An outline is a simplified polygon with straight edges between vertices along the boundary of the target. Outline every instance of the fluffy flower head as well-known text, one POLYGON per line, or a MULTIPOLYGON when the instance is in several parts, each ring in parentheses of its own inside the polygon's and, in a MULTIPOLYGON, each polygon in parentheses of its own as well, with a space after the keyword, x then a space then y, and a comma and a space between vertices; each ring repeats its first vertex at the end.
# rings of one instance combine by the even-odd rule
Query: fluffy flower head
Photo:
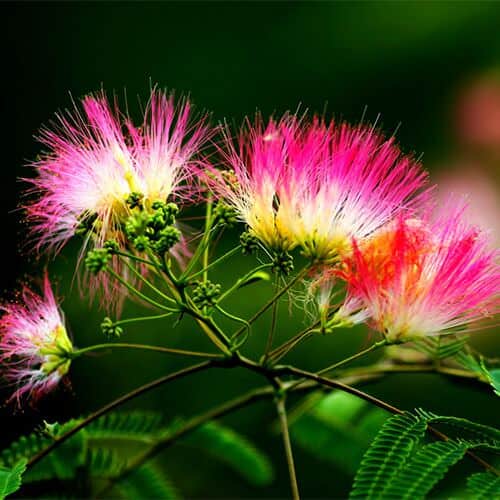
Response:
POLYGON ((208 131, 203 119, 194 126, 190 126, 190 105, 186 100, 176 107, 172 96, 153 90, 145 112, 144 123, 136 128, 128 118, 121 115, 116 106, 112 107, 103 94, 86 96, 82 102, 83 113, 77 110, 57 115, 54 129, 43 129, 39 139, 48 151, 33 165, 39 175, 28 180, 37 199, 26 207, 40 244, 58 246, 65 243, 82 226, 92 228, 94 243, 101 245, 106 239, 123 240, 121 227, 130 213, 129 196, 138 196, 146 208, 156 201, 166 201, 168 197, 188 198, 189 192, 185 182, 192 177, 193 158, 207 137, 208 131))
POLYGON ((233 183, 216 182, 216 191, 237 209, 241 219, 249 226, 251 232, 268 246, 287 250, 300 244, 306 256, 318 261, 329 261, 350 248, 352 238, 361 239, 368 237, 402 211, 416 205, 422 200, 423 194, 419 193, 426 183, 426 175, 414 161, 402 155, 391 139, 386 141, 370 128, 364 126, 352 127, 346 124, 327 123, 316 116, 310 121, 286 114, 279 122, 271 119, 266 127, 259 116, 254 127, 248 123, 242 131, 236 145, 226 133, 225 160, 236 176, 233 183))
POLYGON ((498 253, 489 249, 487 236, 463 221, 463 208, 456 208, 449 214, 444 213, 431 222, 400 219, 364 242, 354 242, 352 256, 345 258, 344 269, 340 274, 348 283, 348 301, 361 301, 375 329, 383 333, 387 340, 394 342, 409 340, 428 335, 437 335, 464 331, 471 323, 498 312, 500 303, 500 269, 498 265, 498 253))
POLYGON ((69 368, 71 360, 70 355, 73 349, 72 344, 67 334, 62 316, 54 297, 47 275, 44 280, 42 297, 27 288, 23 289, 20 302, 4 304, 0 307, 4 313, 0 321, 0 357, 4 378, 17 388, 10 399, 18 400, 25 395, 35 401, 56 387, 69 368))

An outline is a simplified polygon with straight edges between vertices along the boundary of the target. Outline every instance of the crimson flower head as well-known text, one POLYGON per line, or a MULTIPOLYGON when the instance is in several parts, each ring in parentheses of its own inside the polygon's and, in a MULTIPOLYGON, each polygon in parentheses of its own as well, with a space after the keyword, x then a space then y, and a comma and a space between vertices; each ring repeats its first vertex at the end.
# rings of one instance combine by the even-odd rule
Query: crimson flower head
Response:
POLYGON ((48 277, 46 275, 43 285, 43 292, 40 296, 25 286, 22 292, 20 302, 2 304, 1 309, 4 313, 0 321, 0 359, 3 378, 16 389, 10 399, 19 401, 24 396, 35 401, 55 388, 69 369, 73 347, 65 328, 63 317, 54 297, 48 277))
POLYGON ((491 249, 487 234, 463 221, 463 208, 447 210, 428 223, 420 220, 400 218, 367 241, 360 242, 354 241, 352 255, 344 259, 344 267, 340 274, 348 283, 348 301, 355 301, 367 314, 373 327, 384 335, 390 343, 417 339, 422 337, 462 332, 471 328, 471 324, 497 313, 500 305, 500 272, 498 251, 491 249))
POLYGON ((285 250, 300 246, 306 256, 315 261, 328 262, 337 259, 339 254, 349 251, 353 237, 360 240, 368 237, 403 211, 417 206, 425 197, 426 174, 415 161, 402 155, 392 139, 386 140, 370 127, 326 122, 317 116, 310 120, 287 114, 277 122, 273 118, 265 125, 259 115, 254 125, 248 121, 235 141, 227 131, 223 147, 224 162, 234 174, 230 181, 221 173, 216 179, 214 191, 236 209, 241 220, 248 225, 250 232, 270 248, 285 250))

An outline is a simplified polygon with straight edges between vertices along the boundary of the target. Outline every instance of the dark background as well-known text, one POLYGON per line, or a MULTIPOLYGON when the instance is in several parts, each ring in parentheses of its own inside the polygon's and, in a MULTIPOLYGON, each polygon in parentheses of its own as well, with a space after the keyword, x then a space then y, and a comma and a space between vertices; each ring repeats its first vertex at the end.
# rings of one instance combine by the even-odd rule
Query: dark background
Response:
MULTIPOLYGON (((266 114, 304 107, 355 122, 363 118, 377 122, 388 135, 395 133, 405 152, 414 152, 437 177, 440 173, 435 164, 451 170, 456 158, 475 157, 476 149, 463 143, 454 121, 456 100, 472 81, 494 70, 500 61, 500 5, 496 2, 259 2, 73 3, 19 2, 0 5, 2 61, 1 93, 2 153, 0 172, 3 264, 0 286, 7 298, 20 281, 42 272, 46 259, 37 260, 22 249, 27 235, 17 207, 22 184, 17 178, 32 175, 23 165, 40 151, 32 135, 60 109, 71 106, 69 92, 77 98, 100 88, 122 95, 125 88, 132 110, 139 96, 144 102, 151 82, 190 95, 199 108, 213 111, 214 121, 226 118, 237 122, 258 108, 266 114)), ((46 418, 65 418, 92 411, 112 398, 181 365, 182 361, 155 355, 122 353, 76 361, 71 374, 72 386, 51 397, 36 409, 28 409, 13 416, 10 408, 0 409, 3 445, 46 418)), ((209 460, 176 447, 165 454, 165 465, 186 496, 287 496, 288 484, 278 437, 267 431, 274 416, 271 405, 262 404, 228 418, 227 422, 253 438, 273 455, 277 470, 276 483, 263 490, 250 488, 222 467, 211 464, 209 460)), ((401 375, 371 386, 369 391, 403 408, 423 407, 439 413, 460 415, 491 424, 497 419, 499 406, 490 394, 432 376, 401 375)), ((137 400, 131 407, 158 409, 169 418, 179 414, 188 416, 232 396, 259 381, 246 373, 218 373, 183 381, 137 400)), ((81 299, 72 281, 78 242, 68 246, 50 268, 63 301, 68 323, 79 347, 102 340, 98 327, 104 313, 81 299)), ((296 459, 302 491, 305 496, 344 496, 352 478, 298 450, 296 459)), ((291 359, 305 368, 320 368, 368 344, 366 332, 361 330, 313 340, 291 359)), ((172 331, 168 323, 143 331, 139 326, 127 330, 127 340, 200 348, 207 347, 187 321, 172 331)), ((270 292, 268 285, 258 285, 233 300, 234 309, 247 317, 270 292)), ((492 331, 474 335, 475 346, 491 354, 498 354, 498 332, 492 331)), ((485 153, 476 151, 494 185, 499 167, 494 152, 485 153)), ((289 317, 284 306, 280 330, 282 340, 302 326, 299 317, 289 317)), ((249 354, 260 352, 262 341, 258 336, 250 342, 249 354)), ((238 236, 233 232, 217 251, 230 248, 238 236)), ((227 284, 232 281, 232 275, 220 274, 213 278, 227 284)), ((242 258, 234 264, 237 271, 252 265, 242 258)), ((123 315, 132 315, 140 309, 130 304, 123 315)))

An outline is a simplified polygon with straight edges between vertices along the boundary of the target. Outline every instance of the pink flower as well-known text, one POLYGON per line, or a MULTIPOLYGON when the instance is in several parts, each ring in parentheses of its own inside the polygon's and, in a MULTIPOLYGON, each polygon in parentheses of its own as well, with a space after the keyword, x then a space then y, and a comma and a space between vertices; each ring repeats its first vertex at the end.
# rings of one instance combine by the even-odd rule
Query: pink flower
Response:
POLYGON ((292 115, 286 115, 279 121, 270 120, 266 127, 258 116, 254 127, 247 122, 237 141, 232 140, 227 132, 224 140, 225 162, 234 172, 234 179, 228 183, 223 174, 215 175, 214 190, 235 208, 252 233, 269 247, 287 250, 300 245, 305 255, 316 261, 332 261, 349 248, 352 236, 359 240, 367 237, 394 218, 399 212, 418 206, 426 197, 426 193, 420 193, 426 182, 428 176, 412 159, 402 156, 392 139, 385 140, 372 129, 364 126, 352 127, 346 124, 327 123, 318 117, 309 122, 292 115))
MULTIPOLYGON (((149 211, 155 201, 170 201, 187 202, 193 195, 193 184, 192 180, 197 154, 211 134, 204 117, 195 122, 191 122, 191 108, 187 99, 176 105, 173 98, 158 90, 153 90, 140 127, 134 126, 129 118, 121 114, 116 105, 112 107, 103 93, 85 97, 82 101, 82 110, 58 114, 52 128, 43 128, 39 141, 48 149, 39 160, 33 163, 38 176, 26 180, 33 186, 29 192, 35 199, 27 203, 26 208, 38 248, 47 246, 57 250, 78 232, 85 232, 84 250, 102 246, 107 239, 115 240, 122 249, 126 246, 123 228, 133 209, 130 203, 131 196, 137 198, 144 210, 149 211)), ((97 284, 104 284, 105 302, 113 302, 118 286, 107 282, 101 273, 97 283, 91 283, 90 289, 95 289, 97 284)), ((118 273, 127 274, 115 257, 112 264, 118 273)), ((172 253, 182 258, 182 246, 178 246, 172 253)))
POLYGON ((467 331, 472 323, 497 313, 500 305, 500 269, 498 263, 499 252, 490 250, 487 236, 478 229, 467 224, 462 218, 464 209, 460 207, 446 210, 432 221, 406 220, 402 217, 369 240, 360 242, 354 241, 352 255, 345 259, 343 271, 338 274, 348 282, 348 301, 362 301, 373 326, 391 342, 405 341, 422 337, 467 331))
POLYGON ((73 347, 65 328, 63 318, 54 297, 48 277, 45 276, 42 296, 37 295, 27 287, 23 289, 20 302, 3 304, 0 308, 4 313, 0 321, 0 358, 4 378, 16 388, 10 399, 19 401, 25 395, 35 401, 55 388, 69 369, 73 347))

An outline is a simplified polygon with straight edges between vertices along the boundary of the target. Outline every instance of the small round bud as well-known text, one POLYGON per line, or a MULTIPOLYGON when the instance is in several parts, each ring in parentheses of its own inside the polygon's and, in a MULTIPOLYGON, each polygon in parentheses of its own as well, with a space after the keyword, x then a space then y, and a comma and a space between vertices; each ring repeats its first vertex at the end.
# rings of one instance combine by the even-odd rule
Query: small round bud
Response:
POLYGON ((294 269, 293 258, 288 252, 281 251, 274 253, 272 261, 272 266, 271 268, 272 272, 280 274, 286 276, 290 274, 294 269))
POLYGON ((224 226, 231 227, 238 222, 237 213, 234 208, 220 201, 216 205, 214 209, 214 216, 216 223, 224 226))
POLYGON ((147 236, 143 235, 141 235, 136 237, 133 241, 133 245, 139 252, 143 252, 148 248, 150 244, 150 240, 147 236))
POLYGON ((85 266, 91 273, 96 274, 100 272, 105 267, 107 263, 111 258, 111 256, 108 250, 104 248, 100 248, 89 251, 85 259, 85 266))
POLYGON ((156 252, 161 255, 168 251, 176 244, 180 241, 181 235, 179 230, 173 226, 168 226, 163 229, 157 234, 157 240, 153 243, 153 247, 156 252))
POLYGON ((207 281, 205 282, 198 282, 197 286, 193 291, 192 297, 194 302, 200 307, 211 306, 215 305, 221 293, 221 285, 207 281))
POLYGON ((137 192, 134 192, 130 193, 126 200, 126 202, 130 209, 139 208, 141 208, 143 198, 143 194, 137 192))
POLYGON ((255 253, 259 247, 259 243, 257 238, 249 232, 247 231, 240 234, 240 244, 242 248, 242 253, 245 255, 249 255, 255 253))
POLYGON ((123 329, 119 326, 114 323, 109 317, 105 317, 100 326, 103 333, 107 338, 114 339, 118 338, 123 334, 123 329))
POLYGON ((148 227, 153 229, 153 231, 157 231, 161 230, 167 226, 167 221, 162 210, 157 210, 147 218, 147 225, 148 227))
POLYGON ((107 250, 111 255, 115 254, 120 251, 119 245, 116 240, 108 240, 104 242, 103 248, 107 250))

